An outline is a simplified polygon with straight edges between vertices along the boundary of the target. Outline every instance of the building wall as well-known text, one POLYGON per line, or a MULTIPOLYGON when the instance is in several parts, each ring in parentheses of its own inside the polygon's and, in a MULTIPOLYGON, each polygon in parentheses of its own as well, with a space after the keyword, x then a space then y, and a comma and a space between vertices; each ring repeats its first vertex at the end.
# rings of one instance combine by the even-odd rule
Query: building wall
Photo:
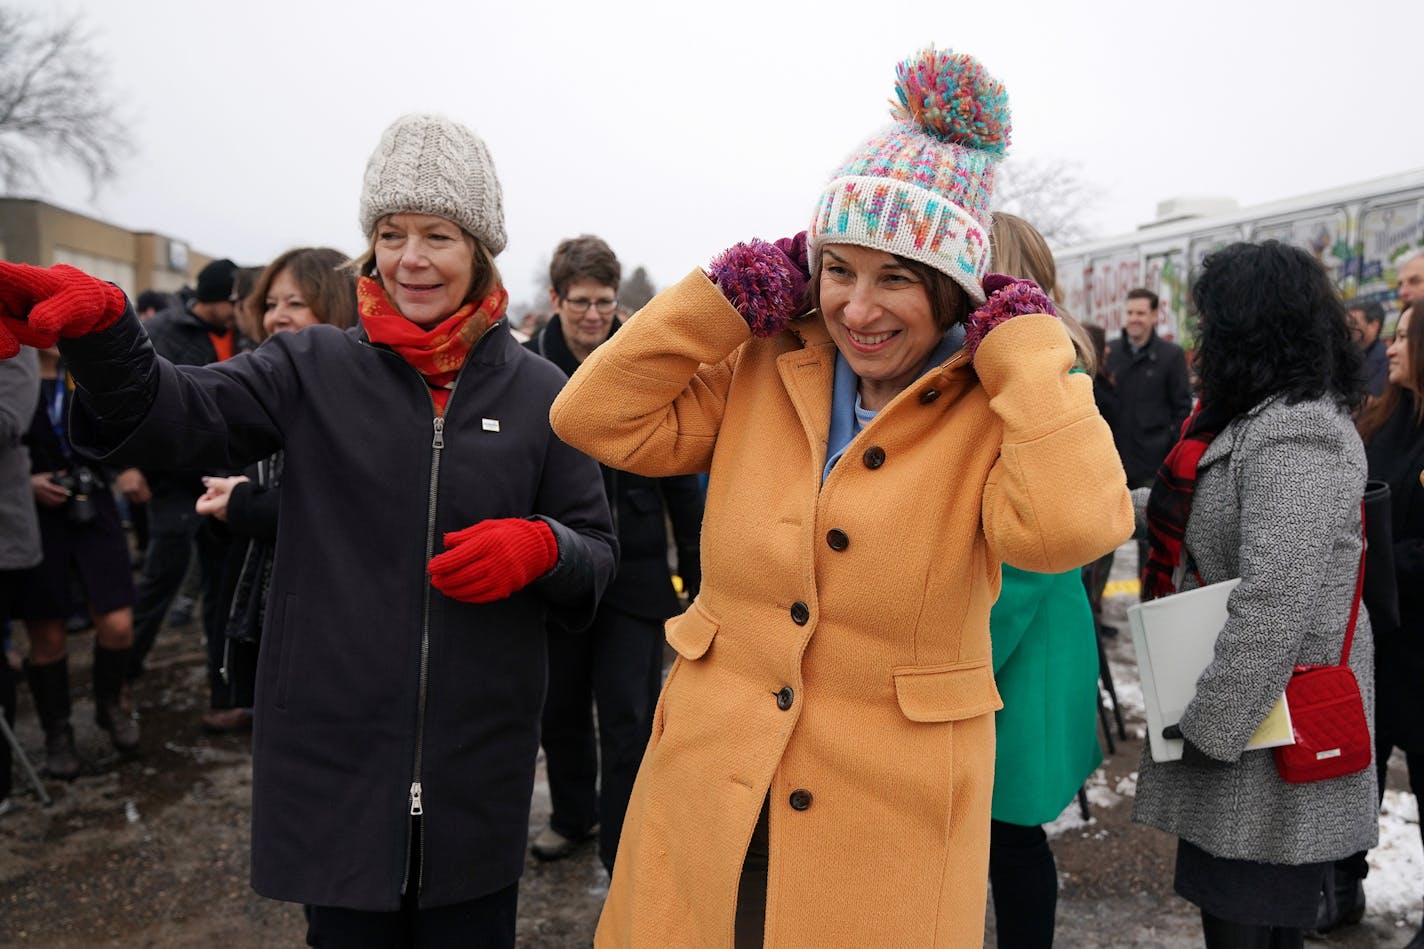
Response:
POLYGON ((132 297, 146 288, 170 292, 194 283, 198 270, 212 258, 192 252, 184 242, 153 232, 136 232, 34 199, 0 198, 0 258, 47 267, 59 263, 69 264, 102 279, 114 282, 132 297))

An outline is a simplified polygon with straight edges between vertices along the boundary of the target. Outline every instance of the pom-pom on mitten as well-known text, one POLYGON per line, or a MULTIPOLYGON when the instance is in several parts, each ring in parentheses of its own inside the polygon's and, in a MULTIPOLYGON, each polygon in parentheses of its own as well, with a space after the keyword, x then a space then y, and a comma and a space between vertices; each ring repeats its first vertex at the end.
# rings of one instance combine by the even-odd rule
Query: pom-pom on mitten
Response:
POLYGON ((786 240, 787 249, 758 239, 734 245, 714 258, 709 268, 709 276, 730 303, 744 317, 754 336, 769 337, 778 333, 793 319, 802 313, 807 280, 804 245, 806 237, 802 234, 786 240), (801 245, 801 265, 787 251, 794 253, 797 240, 801 245))
POLYGON ((987 300, 969 315, 966 328, 965 345, 971 362, 981 342, 992 329, 1017 315, 1042 313, 1057 316, 1054 304, 1033 281, 990 273, 985 278, 982 285, 987 300))
POLYGON ((485 520, 459 531, 444 535, 445 551, 431 559, 428 568, 433 586, 450 598, 473 603, 488 603, 507 598, 553 568, 558 563, 558 546, 550 527, 541 519, 506 518, 485 520))
POLYGON ((122 315, 126 307, 126 297, 117 287, 63 263, 47 269, 24 264, 0 263, 0 341, 0 357, 16 354, 19 343, 41 348, 52 346, 60 338, 74 338, 107 328, 122 315))

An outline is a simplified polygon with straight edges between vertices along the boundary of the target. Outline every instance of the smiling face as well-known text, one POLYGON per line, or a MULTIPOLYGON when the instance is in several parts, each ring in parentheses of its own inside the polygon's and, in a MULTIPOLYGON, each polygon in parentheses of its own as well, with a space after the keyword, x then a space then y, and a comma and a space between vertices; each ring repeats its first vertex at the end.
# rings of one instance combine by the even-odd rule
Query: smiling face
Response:
POLYGON ((388 216, 377 223, 374 246, 376 267, 387 295, 403 316, 419 326, 430 327, 451 316, 463 303, 471 288, 474 275, 474 240, 456 224, 444 218, 427 214, 403 213, 388 216))
POLYGON ((617 289, 593 279, 579 278, 571 281, 562 299, 551 287, 549 294, 551 305, 559 317, 559 324, 566 343, 580 363, 608 338, 616 310, 617 289))
POLYGON ((1147 342, 1156 323, 1157 313, 1146 298, 1132 298, 1126 301, 1126 312, 1125 331, 1132 345, 1140 347, 1147 342))
POLYGON ((1388 381, 1408 389, 1415 389, 1408 342, 1413 307, 1402 314, 1397 323, 1394 337, 1388 346, 1386 351, 1388 362, 1388 381))
POLYGON ((284 268, 272 279, 263 302, 262 324, 264 332, 268 335, 285 331, 295 331, 315 324, 319 321, 305 298, 297 281, 290 268, 284 268))
POLYGON ((853 245, 833 244, 823 246, 818 297, 827 328, 840 353, 860 379, 860 396, 865 409, 879 410, 919 376, 929 356, 944 335, 936 321, 925 282, 906 265, 887 252, 853 245))

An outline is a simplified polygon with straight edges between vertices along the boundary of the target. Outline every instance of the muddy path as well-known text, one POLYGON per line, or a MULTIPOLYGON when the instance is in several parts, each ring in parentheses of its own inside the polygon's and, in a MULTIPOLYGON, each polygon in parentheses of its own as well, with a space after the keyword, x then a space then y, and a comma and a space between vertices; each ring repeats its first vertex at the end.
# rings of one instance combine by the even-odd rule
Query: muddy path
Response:
MULTIPOLYGON (((306 932, 299 907, 258 898, 248 887, 248 813, 251 779, 248 736, 205 736, 197 723, 207 698, 203 658, 195 628, 165 630, 138 691, 144 736, 141 756, 118 759, 94 724, 87 694, 89 635, 71 636, 75 726, 86 770, 75 782, 46 782, 54 804, 41 807, 16 770, 12 812, 0 818, 0 946, 90 947, 301 946, 306 932)), ((1072 806, 1052 827, 1061 880, 1057 946, 1199 946, 1197 912, 1170 891, 1175 840, 1129 820, 1142 730, 1133 702, 1131 645, 1123 634, 1107 644, 1128 713, 1128 736, 1089 784, 1090 816, 1086 823, 1072 806)), ((588 947, 608 881, 590 845, 571 858, 549 865, 530 860, 521 887, 518 933, 521 947, 588 947)), ((1315 946, 1401 947, 1418 927, 1424 880, 1416 816, 1394 791, 1376 871, 1367 882, 1370 905, 1364 924, 1315 946)), ((42 738, 26 691, 22 686, 17 733, 36 761, 42 757, 42 738)), ((541 768, 531 814, 531 837, 547 819, 548 799, 541 768)), ((1406 787, 1396 766, 1391 787, 1406 787)), ((986 945, 994 946, 991 914, 986 945)))

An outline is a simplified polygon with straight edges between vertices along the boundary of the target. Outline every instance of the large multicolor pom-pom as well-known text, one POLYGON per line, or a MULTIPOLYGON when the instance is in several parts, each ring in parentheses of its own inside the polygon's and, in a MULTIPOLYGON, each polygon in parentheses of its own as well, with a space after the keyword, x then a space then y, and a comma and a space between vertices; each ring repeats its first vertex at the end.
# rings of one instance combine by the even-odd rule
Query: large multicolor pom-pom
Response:
POLYGON ((898 64, 896 88, 898 103, 892 101, 892 115, 899 121, 918 125, 939 140, 990 153, 1002 159, 1010 143, 1010 115, 1007 94, 1000 82, 993 78, 973 56, 931 47, 898 64))

